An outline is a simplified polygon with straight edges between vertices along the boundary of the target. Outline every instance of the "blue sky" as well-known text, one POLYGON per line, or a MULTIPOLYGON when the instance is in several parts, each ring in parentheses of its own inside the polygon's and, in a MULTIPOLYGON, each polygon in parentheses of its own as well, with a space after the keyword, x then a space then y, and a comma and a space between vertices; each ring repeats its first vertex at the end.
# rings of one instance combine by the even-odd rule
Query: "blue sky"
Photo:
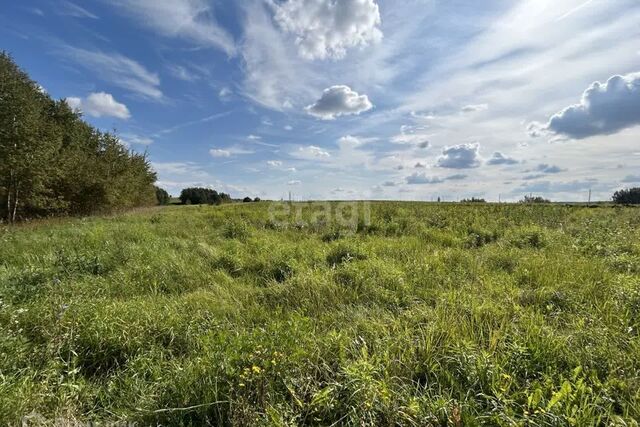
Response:
POLYGON ((159 184, 175 195, 185 186, 211 186, 240 198, 246 195, 279 199, 291 192, 299 199, 357 199, 452 200, 473 196, 514 201, 531 192, 558 200, 585 200, 591 188, 595 198, 608 199, 615 189, 640 184, 640 3, 636 0, 241 0, 105 0, 45 1, 5 2, 0 10, 0 48, 8 51, 54 98, 66 98, 90 122, 104 130, 116 130, 125 144, 138 151, 146 150, 159 176, 159 184))

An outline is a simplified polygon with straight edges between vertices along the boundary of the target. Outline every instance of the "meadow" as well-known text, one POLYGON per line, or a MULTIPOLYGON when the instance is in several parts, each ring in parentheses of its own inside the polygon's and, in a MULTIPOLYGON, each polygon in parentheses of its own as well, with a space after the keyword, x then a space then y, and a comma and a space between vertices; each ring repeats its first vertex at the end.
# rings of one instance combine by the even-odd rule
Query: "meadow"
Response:
POLYGON ((639 426, 640 399, 640 209, 551 205, 384 203, 358 204, 358 220, 348 224, 336 220, 337 205, 310 204, 278 205, 262 202, 216 206, 176 206, 147 209, 117 216, 45 221, 2 229, 0 251, 0 425, 38 425, 131 422, 141 425, 244 425, 571 426, 639 426))

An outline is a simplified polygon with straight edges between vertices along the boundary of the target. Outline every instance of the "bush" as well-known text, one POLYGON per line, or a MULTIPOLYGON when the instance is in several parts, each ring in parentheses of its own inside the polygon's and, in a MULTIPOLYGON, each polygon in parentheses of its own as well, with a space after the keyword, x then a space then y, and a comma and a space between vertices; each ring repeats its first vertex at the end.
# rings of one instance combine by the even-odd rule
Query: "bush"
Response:
POLYGON ((254 201, 250 198, 250 197, 246 197, 243 199, 243 203, 250 203, 254 201))
POLYGON ((627 189, 620 190, 615 193, 613 197, 614 203, 619 204, 640 204, 640 186, 635 188, 627 189))
POLYGON ((477 198, 473 197, 470 199, 463 199, 459 202, 462 203, 486 203, 486 200, 482 198, 477 198))

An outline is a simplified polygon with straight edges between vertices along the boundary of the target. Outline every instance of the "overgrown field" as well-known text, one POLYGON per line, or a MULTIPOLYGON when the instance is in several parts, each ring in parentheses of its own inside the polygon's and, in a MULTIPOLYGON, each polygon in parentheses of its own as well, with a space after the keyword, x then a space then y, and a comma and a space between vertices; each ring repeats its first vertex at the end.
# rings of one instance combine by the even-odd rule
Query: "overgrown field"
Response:
POLYGON ((34 424, 56 421, 134 421, 141 425, 465 425, 577 426, 600 425, 638 426, 640 410, 640 209, 505 205, 460 205, 405 203, 373 203, 370 224, 361 219, 354 229, 336 224, 334 215, 317 215, 323 205, 297 204, 303 216, 274 219, 268 202, 210 207, 169 207, 109 218, 81 219, 21 226, 2 230, 0 252, 0 425, 19 423, 24 415, 34 424))

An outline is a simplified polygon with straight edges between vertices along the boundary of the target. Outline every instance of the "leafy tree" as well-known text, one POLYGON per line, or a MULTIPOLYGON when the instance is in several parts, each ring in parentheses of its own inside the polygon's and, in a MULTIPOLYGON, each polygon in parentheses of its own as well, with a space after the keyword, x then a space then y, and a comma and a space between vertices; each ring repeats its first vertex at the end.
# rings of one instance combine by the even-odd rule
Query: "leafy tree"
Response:
POLYGON ((249 203, 254 201, 249 197, 245 197, 243 200, 244 203, 249 203))
POLYGON ((486 200, 482 198, 477 198, 473 197, 469 199, 463 199, 462 198, 461 203, 486 203, 486 200))
POLYGON ((157 178, 144 154, 133 153, 123 146, 115 135, 101 132, 84 122, 79 113, 73 111, 64 100, 54 101, 17 66, 8 54, 0 52, 0 202, 0 214, 9 222, 14 222, 18 219, 39 216, 95 213, 155 204, 156 197, 153 185, 157 178))
POLYGON ((255 197, 253 201, 255 202, 259 202, 262 200, 258 197, 255 197))
POLYGON ((159 187, 155 186, 155 188, 156 198, 159 205, 168 205, 170 202, 171 197, 167 191, 159 187))
POLYGON ((215 190, 207 188, 197 187, 183 189, 179 197, 182 204, 213 204, 217 205, 230 202, 231 198, 227 193, 219 193, 215 190))
POLYGON ((619 204, 640 204, 640 186, 635 188, 619 190, 613 195, 613 199, 614 203, 619 204))

